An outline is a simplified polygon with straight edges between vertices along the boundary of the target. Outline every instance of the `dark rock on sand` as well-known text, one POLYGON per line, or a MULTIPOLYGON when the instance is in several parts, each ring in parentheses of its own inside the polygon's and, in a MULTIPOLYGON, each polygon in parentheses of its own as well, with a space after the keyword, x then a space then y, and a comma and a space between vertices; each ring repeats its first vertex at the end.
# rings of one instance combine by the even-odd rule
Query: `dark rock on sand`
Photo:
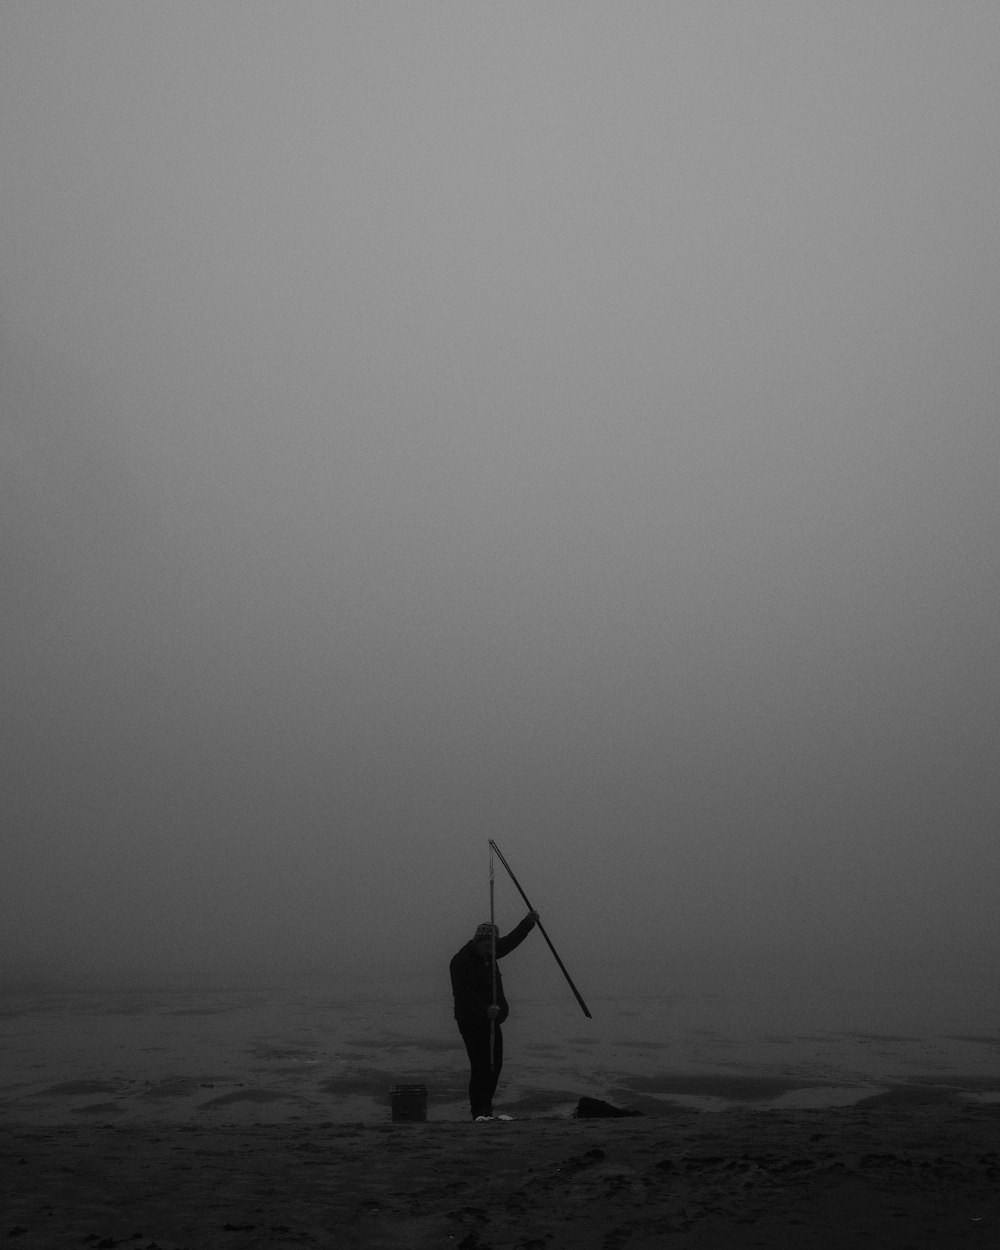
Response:
POLYGON ((574 1113, 575 1118, 616 1118, 642 1115, 639 1111, 623 1109, 602 1100, 584 1096, 580 1098, 574 1113))

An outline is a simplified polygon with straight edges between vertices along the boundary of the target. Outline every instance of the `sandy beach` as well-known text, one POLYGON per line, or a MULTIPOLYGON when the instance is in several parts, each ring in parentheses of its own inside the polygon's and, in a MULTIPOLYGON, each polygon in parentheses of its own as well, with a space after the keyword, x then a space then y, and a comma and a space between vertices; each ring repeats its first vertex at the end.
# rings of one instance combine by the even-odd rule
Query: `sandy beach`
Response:
POLYGON ((627 1119, 588 1120, 542 1117, 499 1123, 135 1124, 7 1125, 3 1135, 3 1237, 22 1250, 46 1250, 63 1246, 182 1250, 324 1247, 497 1250, 571 1246, 604 1250, 650 1250, 654 1247, 943 1247, 1000 1245, 1000 1112, 996 1105, 909 1092, 849 1107, 790 1112, 732 1109, 715 1115, 684 1110, 627 1119))
POLYGON ((0 1236, 24 1250, 121 1246, 141 1250, 196 1250, 310 1247, 519 1250, 547 1247, 650 1250, 654 1247, 940 1247, 1000 1244, 1000 1038, 972 1013, 948 1033, 936 1032, 891 1006, 907 1033, 883 1032, 888 1022, 866 1007, 873 1028, 821 1029, 813 1019, 796 1030, 736 1033, 717 1005, 663 1000, 603 1000, 587 1035, 572 1018, 532 1003, 514 1024, 498 1102, 513 1121, 471 1124, 466 1100, 467 1064, 445 1007, 438 1000, 370 1003, 295 993, 178 992, 173 994, 8 996, 0 1021, 5 1080, 0 1089, 0 1236), (389 1089, 416 1080, 428 1088, 425 1123, 392 1122, 389 1089), (616 1119, 575 1119, 580 1096, 601 1098, 640 1114, 616 1119))

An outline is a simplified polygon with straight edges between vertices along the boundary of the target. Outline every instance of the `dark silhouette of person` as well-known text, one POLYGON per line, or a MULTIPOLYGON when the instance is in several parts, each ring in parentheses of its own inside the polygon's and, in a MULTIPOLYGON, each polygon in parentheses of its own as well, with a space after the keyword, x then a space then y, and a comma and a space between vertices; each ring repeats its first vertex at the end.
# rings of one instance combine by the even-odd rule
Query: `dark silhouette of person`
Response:
POLYGON ((477 1121, 493 1119, 493 1099, 503 1063, 503 1040, 501 1026, 509 1014, 509 1006, 505 998, 499 968, 495 972, 496 997, 494 990, 493 941, 497 960, 507 955, 525 939, 538 920, 538 912, 532 911, 506 936, 500 937, 495 926, 488 923, 480 924, 471 940, 457 952, 450 962, 450 973, 454 998, 454 1013, 470 1062, 469 1098, 472 1117, 477 1121))

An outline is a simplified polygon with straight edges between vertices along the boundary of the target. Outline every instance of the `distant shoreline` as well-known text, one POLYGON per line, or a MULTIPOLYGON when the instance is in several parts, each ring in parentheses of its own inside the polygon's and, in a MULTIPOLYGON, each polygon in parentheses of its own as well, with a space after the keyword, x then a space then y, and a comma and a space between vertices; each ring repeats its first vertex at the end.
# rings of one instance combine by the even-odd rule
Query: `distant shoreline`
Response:
MULTIPOLYGON (((7 996, 0 1001, 0 1043, 5 1053, 5 1081, 0 1093, 0 1118, 46 1125, 82 1122, 196 1124, 385 1122, 393 1084, 426 1084, 430 1120, 457 1121, 467 1116, 467 1060, 446 998, 413 1000, 339 999, 327 994, 229 989, 128 995, 85 991, 69 994, 7 996)), ((983 1020, 961 1020, 946 1034, 918 1033, 883 1018, 842 1023, 828 1031, 790 1015, 767 1030, 737 1029, 711 1005, 693 1005, 680 995, 595 1000, 598 1018, 583 1022, 571 1002, 519 1002, 504 1031, 509 1045, 497 1101, 514 1115, 567 1115, 582 1095, 596 1097, 655 1116, 745 1108, 773 1112, 869 1104, 987 1104, 1000 1094, 1000 1036, 983 1020)))

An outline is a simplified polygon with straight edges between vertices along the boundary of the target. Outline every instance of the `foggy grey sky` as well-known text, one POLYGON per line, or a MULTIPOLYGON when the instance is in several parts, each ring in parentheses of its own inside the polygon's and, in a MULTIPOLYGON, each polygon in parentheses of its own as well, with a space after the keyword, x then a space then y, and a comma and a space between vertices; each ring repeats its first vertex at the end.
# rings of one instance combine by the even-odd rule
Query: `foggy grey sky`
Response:
MULTIPOLYGON (((487 838, 497 838, 582 987, 655 955, 669 987, 672 956, 707 949, 740 961, 995 951, 997 932, 1000 291, 1000 6, 983 2, 303 3, 7 0, 0 13, 0 272, 4 752, 0 944, 4 972, 285 974, 440 969, 487 911, 487 838)), ((505 927, 524 910, 510 889, 500 892, 505 927)))

